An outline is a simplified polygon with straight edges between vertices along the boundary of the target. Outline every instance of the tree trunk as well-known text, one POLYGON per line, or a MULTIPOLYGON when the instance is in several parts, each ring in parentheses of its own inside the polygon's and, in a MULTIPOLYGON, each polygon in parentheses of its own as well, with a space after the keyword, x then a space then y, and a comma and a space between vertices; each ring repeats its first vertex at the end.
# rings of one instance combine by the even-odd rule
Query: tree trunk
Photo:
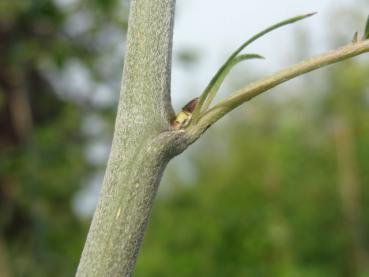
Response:
POLYGON ((172 34, 175 0, 132 0, 131 5, 128 34, 128 44, 123 75, 123 80, 116 121, 113 142, 100 196, 77 272, 77 276, 130 276, 134 267, 155 194, 164 169, 169 160, 183 149, 183 131, 170 131, 170 121, 174 116, 170 98, 170 85, 172 34))

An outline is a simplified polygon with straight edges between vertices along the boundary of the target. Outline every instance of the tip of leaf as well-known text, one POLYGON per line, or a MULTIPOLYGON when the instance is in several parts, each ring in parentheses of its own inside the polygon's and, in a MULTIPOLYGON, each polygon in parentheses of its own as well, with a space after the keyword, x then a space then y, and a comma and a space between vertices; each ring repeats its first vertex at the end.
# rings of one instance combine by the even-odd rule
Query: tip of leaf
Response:
POLYGON ((258 54, 257 54, 251 53, 253 54, 243 54, 236 57, 235 60, 237 63, 243 61, 243 60, 256 59, 265 59, 264 57, 258 54))
POLYGON ((316 12, 311 12, 313 13, 309 13, 305 14, 290 18, 275 25, 271 27, 274 29, 277 29, 275 28, 279 27, 296 22, 307 18, 312 16, 316 14, 316 12))
POLYGON ((307 14, 304 16, 308 17, 312 16, 318 13, 319 12, 312 12, 307 14))
POLYGON ((318 13, 316 12, 313 12, 305 14, 295 17, 295 19, 299 20, 307 18, 312 16, 318 13))
POLYGON ((265 59, 265 57, 261 55, 257 54, 249 54, 250 56, 251 57, 255 59, 265 59))

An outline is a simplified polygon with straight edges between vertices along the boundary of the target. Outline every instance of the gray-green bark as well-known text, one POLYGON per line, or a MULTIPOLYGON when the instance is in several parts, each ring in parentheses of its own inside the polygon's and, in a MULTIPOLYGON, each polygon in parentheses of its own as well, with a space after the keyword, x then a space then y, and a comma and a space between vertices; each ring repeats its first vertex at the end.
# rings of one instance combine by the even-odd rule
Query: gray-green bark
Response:
POLYGON ((202 114, 199 114, 199 120, 190 124, 186 129, 175 130, 171 128, 170 122, 174 115, 170 99, 170 82, 173 23, 175 0, 132 0, 129 23, 128 42, 120 97, 112 147, 99 200, 92 222, 77 272, 77 277, 131 276, 134 267, 160 179, 165 168, 170 159, 181 152, 192 143, 197 140, 206 129, 227 113, 244 102, 290 79, 318 68, 369 51, 369 40, 354 43, 330 53, 313 58, 253 84, 243 89, 202 114))
POLYGON ((170 158, 178 152, 177 143, 173 143, 181 132, 168 132, 173 114, 170 99, 170 78, 172 35, 175 0, 132 0, 131 7, 128 36, 128 44, 123 75, 123 80, 111 152, 99 200, 78 269, 77 276, 129 276, 133 269, 156 191, 163 171, 170 158))

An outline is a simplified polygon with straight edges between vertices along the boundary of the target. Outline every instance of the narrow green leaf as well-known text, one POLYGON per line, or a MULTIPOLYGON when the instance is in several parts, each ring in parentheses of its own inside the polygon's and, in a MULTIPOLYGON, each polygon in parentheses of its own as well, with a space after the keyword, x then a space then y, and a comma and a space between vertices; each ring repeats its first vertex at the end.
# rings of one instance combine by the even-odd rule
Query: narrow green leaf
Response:
POLYGON ((218 78, 223 75, 223 72, 227 70, 228 66, 239 53, 247 46, 259 38, 272 31, 283 26, 294 23, 301 20, 316 14, 317 13, 310 13, 304 15, 293 17, 278 23, 269 27, 258 33, 252 37, 244 43, 234 52, 232 54, 221 68, 217 72, 208 85, 200 97, 199 102, 193 114, 194 121, 198 116, 202 109, 206 99, 211 91, 213 91, 212 87, 217 83, 218 78))
POLYGON ((369 16, 368 16, 365 27, 364 38, 364 40, 369 39, 369 16))
POLYGON ((203 105, 203 110, 207 110, 210 105, 212 101, 215 97, 217 93, 225 78, 234 66, 235 66, 239 63, 245 60, 254 59, 264 59, 264 57, 260 55, 256 54, 244 54, 236 57, 229 63, 228 62, 227 66, 218 77, 209 91, 208 96, 205 101, 203 105))
POLYGON ((355 32, 352 40, 352 43, 357 43, 358 41, 358 32, 355 32))

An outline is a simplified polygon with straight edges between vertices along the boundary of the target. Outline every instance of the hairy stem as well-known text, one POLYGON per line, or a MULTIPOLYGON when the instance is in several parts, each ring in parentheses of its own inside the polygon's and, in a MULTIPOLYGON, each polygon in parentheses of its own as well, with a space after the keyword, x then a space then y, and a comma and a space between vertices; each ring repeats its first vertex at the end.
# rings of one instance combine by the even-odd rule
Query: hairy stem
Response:
POLYGON ((173 145, 178 144, 178 137, 181 133, 170 134, 166 132, 170 127, 170 120, 174 115, 170 101, 170 83, 172 36, 175 0, 132 0, 129 22, 127 49, 124 68, 121 95, 118 106, 113 142, 105 175, 97 206, 77 271, 76 277, 125 276, 131 276, 142 240, 144 232, 162 173, 167 163, 174 154, 173 145))

